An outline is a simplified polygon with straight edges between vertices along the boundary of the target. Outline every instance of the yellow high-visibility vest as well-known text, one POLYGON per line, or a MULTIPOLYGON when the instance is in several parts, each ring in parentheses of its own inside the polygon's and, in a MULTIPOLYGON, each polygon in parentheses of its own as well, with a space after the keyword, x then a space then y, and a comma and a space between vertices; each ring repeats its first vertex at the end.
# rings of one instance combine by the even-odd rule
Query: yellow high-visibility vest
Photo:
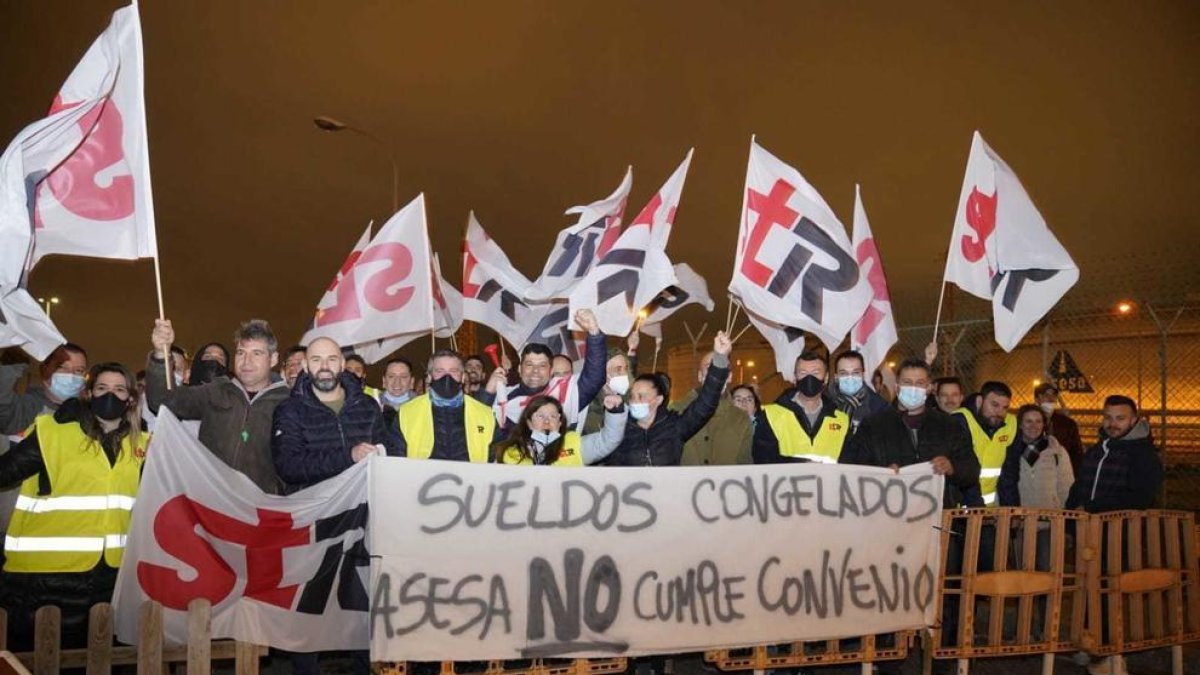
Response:
MULTIPOLYGON (((580 449, 581 445, 581 436, 577 432, 569 431, 563 437, 563 442, 558 458, 551 466, 568 467, 580 467, 584 465, 580 449)), ((535 462, 529 457, 522 458, 520 450, 515 447, 508 447, 501 456, 501 462, 505 464, 531 465, 535 462)))
POLYGON ((811 461, 822 463, 837 463, 844 441, 850 430, 850 419, 847 414, 839 410, 823 419, 815 437, 811 438, 807 435, 793 411, 779 404, 767 404, 762 408, 768 422, 778 441, 781 456, 801 458, 811 461))
MULTIPOLYGON (((398 423, 407 445, 407 457, 417 459, 427 459, 431 456, 434 445, 434 433, 432 405, 429 395, 425 394, 415 398, 401 405, 398 411, 398 423)), ((464 396, 464 416, 465 432, 469 461, 476 463, 488 463, 488 449, 493 437, 496 421, 491 408, 468 396, 464 396)))
POLYGON ((38 417, 34 426, 51 487, 50 495, 39 495, 39 477, 35 474, 22 483, 5 541, 5 572, 64 573, 85 572, 94 568, 102 558, 113 569, 120 566, 129 528, 131 510, 136 498, 148 438, 143 434, 136 449, 126 435, 115 462, 111 467, 102 448, 86 436, 77 422, 58 423, 49 413, 38 417))
POLYGON ((974 451, 980 463, 980 483, 983 500, 986 506, 994 506, 997 502, 996 492, 998 480, 1008 447, 1016 436, 1017 430, 1017 421, 1015 415, 1010 414, 1006 415, 1004 423, 990 438, 979 424, 973 412, 965 408, 959 408, 955 413, 963 416, 967 422, 974 451))

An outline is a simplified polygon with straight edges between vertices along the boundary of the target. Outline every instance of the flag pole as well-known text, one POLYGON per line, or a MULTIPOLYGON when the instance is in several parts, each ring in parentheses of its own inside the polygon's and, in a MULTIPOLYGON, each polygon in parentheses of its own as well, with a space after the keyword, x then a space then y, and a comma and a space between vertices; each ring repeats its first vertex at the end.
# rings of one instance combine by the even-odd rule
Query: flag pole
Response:
MULTIPOLYGON (((165 320, 165 314, 159 258, 156 249, 154 257, 154 269, 159 316, 159 320, 165 320)), ((166 388, 169 390, 173 389, 172 366, 170 355, 170 346, 164 345, 162 353, 164 361, 164 373, 166 388)))
MULTIPOLYGON (((934 324, 932 337, 930 345, 932 348, 932 355, 928 346, 926 349, 926 359, 931 362, 936 358, 937 352, 938 333, 947 283, 943 277, 934 324)), ((927 364, 932 367, 932 363, 927 364)))
POLYGON ((660 337, 656 337, 655 342, 655 348, 652 367, 652 372, 657 372, 657 363, 662 340, 660 337))
POLYGON ((739 302, 734 305, 733 316, 732 320, 726 330, 727 334, 732 331, 735 326, 739 313, 742 308, 741 303, 739 302))
POLYGON ((733 303, 731 295, 727 296, 728 301, 727 308, 726 327, 726 331, 728 331, 730 326, 732 315, 732 307, 733 303))

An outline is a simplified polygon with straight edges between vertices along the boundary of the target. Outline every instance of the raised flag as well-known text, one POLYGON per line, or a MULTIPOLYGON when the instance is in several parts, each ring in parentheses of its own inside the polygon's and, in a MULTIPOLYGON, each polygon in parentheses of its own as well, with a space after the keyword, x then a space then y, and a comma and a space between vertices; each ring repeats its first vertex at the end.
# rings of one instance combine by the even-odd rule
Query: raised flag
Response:
POLYGON ((690 304, 701 304, 710 313, 714 307, 714 302, 709 294, 706 281, 686 263, 678 263, 673 266, 677 282, 663 291, 643 309, 646 317, 641 320, 640 327, 641 332, 659 339, 662 337, 662 322, 684 306, 690 304))
POLYGON ((772 347, 775 359, 776 369, 785 380, 791 383, 794 379, 795 365, 796 360, 805 349, 806 342, 804 330, 775 323, 756 314, 744 306, 746 317, 772 347))
POLYGON ((872 292, 872 298, 861 317, 851 330, 851 347, 861 353, 865 362, 865 377, 869 385, 875 369, 885 362, 888 351, 897 341, 898 337, 891 303, 881 258, 861 198, 860 188, 856 185, 853 225, 853 248, 860 272, 867 280, 872 292))
POLYGON ((586 205, 572 207, 566 211, 566 215, 578 215, 577 223, 560 231, 540 277, 526 289, 525 300, 539 302, 567 298, 572 290, 588 273, 599 259, 605 255, 620 235, 622 219, 632 182, 632 168, 630 167, 616 190, 606 198, 586 205))
POLYGON ((35 193, 34 213, 35 239, 32 264, 49 253, 125 259, 157 257, 144 98, 142 44, 137 3, 116 11, 109 26, 92 45, 61 88, 50 109, 50 114, 85 105, 89 109, 77 122, 75 129, 78 139, 72 152, 43 178, 35 193), (93 104, 98 92, 103 92, 99 104, 93 104))
POLYGON ((472 212, 469 216, 463 256, 463 317, 489 327, 519 350, 529 336, 531 327, 537 324, 551 305, 536 305, 532 307, 522 299, 530 281, 514 268, 496 242, 489 237, 472 212))
POLYGON ((824 200, 797 170, 770 154, 752 139, 734 269, 729 289, 750 310, 765 320, 781 325, 793 326, 816 334, 830 350, 834 350, 862 315, 871 298, 871 287, 860 271, 844 226, 824 200))
POLYGON ((639 311, 648 304, 665 289, 677 283, 673 268, 665 252, 665 248, 679 203, 693 151, 689 152, 679 166, 583 280, 570 293, 570 313, 573 318, 577 310, 587 308, 595 313, 602 332, 611 335, 627 335, 632 330, 639 311))
MULTIPOLYGON (((431 298, 434 320, 432 334, 436 337, 445 339, 450 338, 457 332, 463 320, 463 298, 461 293, 441 275, 440 264, 437 254, 434 254, 431 269, 431 298)), ((411 331, 380 339, 352 345, 349 351, 360 356, 369 364, 377 363, 407 344, 419 338, 424 338, 430 336, 430 331, 411 331)))
POLYGON ((432 259, 428 243, 424 197, 423 193, 390 218, 360 253, 352 252, 319 303, 311 327, 300 340, 304 345, 319 337, 328 337, 343 345, 359 345, 407 333, 430 331, 435 325, 432 274, 432 259))
POLYGON ((979 133, 975 131, 957 210, 943 279, 978 297, 992 301, 995 340, 1006 351, 1011 351, 1034 324, 1041 319, 1078 280, 1079 270, 1068 253, 1051 232, 1014 172, 986 143, 979 133))

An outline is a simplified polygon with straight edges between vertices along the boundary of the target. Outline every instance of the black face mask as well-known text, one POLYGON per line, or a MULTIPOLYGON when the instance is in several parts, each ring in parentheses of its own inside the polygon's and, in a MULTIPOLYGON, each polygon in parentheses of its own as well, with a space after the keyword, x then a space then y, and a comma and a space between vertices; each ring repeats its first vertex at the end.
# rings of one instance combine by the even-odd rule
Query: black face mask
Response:
POLYGON ((800 393, 806 397, 810 398, 815 397, 821 393, 825 389, 825 384, 823 380, 813 375, 806 375, 797 382, 797 387, 800 393))
POLYGON ((192 367, 189 380, 191 386, 209 383, 219 377, 227 375, 227 370, 220 362, 213 360, 201 360, 192 367))
POLYGON ((128 408, 128 401, 122 400, 113 393, 109 392, 102 395, 92 398, 90 405, 91 410, 99 419, 107 421, 118 421, 128 408))
POLYGON ((446 374, 431 382, 429 386, 432 391, 440 398, 445 399, 454 399, 461 391, 461 384, 448 374, 446 374))

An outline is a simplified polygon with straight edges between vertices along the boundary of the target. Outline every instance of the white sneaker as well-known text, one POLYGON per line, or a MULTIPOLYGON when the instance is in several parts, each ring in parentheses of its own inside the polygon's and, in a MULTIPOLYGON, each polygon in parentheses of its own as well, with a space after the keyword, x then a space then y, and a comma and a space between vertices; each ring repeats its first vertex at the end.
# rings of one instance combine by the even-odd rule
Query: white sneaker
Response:
POLYGON ((1087 669, 1090 675, 1128 675, 1125 663, 1124 657, 1120 655, 1115 655, 1111 657, 1106 657, 1101 660, 1089 665, 1087 669))

